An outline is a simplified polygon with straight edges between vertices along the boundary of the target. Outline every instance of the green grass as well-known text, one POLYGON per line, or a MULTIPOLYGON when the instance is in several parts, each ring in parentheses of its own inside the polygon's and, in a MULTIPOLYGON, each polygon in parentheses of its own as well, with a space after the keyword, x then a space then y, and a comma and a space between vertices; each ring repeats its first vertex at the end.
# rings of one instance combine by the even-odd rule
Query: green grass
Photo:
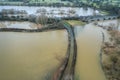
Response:
POLYGON ((106 15, 110 14, 108 12, 104 11, 100 11, 100 14, 106 15))
POLYGON ((83 22, 79 20, 64 20, 73 26, 80 26, 85 25, 85 22, 83 22))
POLYGON ((0 2, 0 4, 4 4, 15 5, 22 5, 23 3, 24 2, 20 2, 16 1, 18 2, 0 2))
MULTIPOLYGON (((55 0, 44 0, 46 1, 39 0, 35 1, 37 0, 29 0, 29 3, 27 4, 40 4, 40 3, 44 4, 45 2, 45 4, 58 3, 62 3, 66 5, 69 3, 71 6, 72 4, 72 3, 68 1, 55 0)), ((15 1, 3 1, 5 2, 1 1, 0 0, 0 4, 4 4, 2 5, 6 4, 11 5, 21 5, 25 2, 20 1, 22 2, 18 1, 14 2, 15 1)))

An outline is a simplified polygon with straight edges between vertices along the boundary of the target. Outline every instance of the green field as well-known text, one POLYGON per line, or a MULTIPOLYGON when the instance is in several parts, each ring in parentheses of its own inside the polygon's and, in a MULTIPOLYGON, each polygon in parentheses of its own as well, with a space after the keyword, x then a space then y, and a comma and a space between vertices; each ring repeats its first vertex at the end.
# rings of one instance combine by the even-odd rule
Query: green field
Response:
POLYGON ((66 20, 66 22, 67 22, 73 26, 81 26, 86 24, 86 23, 79 20, 66 20))
POLYGON ((18 0, 20 1, 15 0, 17 1, 11 1, 7 0, 9 1, 5 0, 7 1, 0 1, 0 4, 3 5, 18 5, 31 4, 43 4, 41 3, 45 4, 43 3, 47 4, 58 3, 62 3, 66 5, 66 4, 70 4, 71 6, 72 3, 68 1, 54 0, 36 0, 22 1, 18 0))

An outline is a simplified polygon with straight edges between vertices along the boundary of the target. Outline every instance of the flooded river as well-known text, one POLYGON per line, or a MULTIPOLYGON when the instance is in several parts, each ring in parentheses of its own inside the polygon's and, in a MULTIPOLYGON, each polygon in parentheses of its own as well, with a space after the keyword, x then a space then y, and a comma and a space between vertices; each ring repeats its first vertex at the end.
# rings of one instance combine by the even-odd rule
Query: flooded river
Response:
MULTIPOLYGON (((101 28, 97 27, 96 26, 92 24, 88 24, 88 26, 87 24, 81 34, 78 35, 76 39, 77 39, 78 50, 77 57, 76 72, 76 76, 77 80, 106 80, 106 78, 102 69, 100 62, 100 53, 103 37, 101 31, 106 35, 107 35, 101 28)), ((105 36, 105 40, 108 40, 108 37, 105 36)))
POLYGON ((58 31, 43 32, 33 33, 29 33, 11 32, 0 32, 0 80, 46 80, 50 79, 51 75, 53 75, 53 71, 56 70, 57 66, 59 66, 61 62, 61 61, 65 56, 66 54, 68 41, 67 36, 67 32, 64 30, 56 30, 58 31))

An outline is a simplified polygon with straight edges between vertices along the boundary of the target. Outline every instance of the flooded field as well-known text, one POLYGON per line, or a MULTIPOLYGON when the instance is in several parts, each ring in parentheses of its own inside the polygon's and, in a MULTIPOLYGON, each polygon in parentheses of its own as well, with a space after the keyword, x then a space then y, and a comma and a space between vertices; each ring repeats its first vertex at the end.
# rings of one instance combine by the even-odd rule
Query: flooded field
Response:
POLYGON ((83 7, 78 8, 76 7, 77 8, 72 7, 74 8, 70 7, 35 7, 21 6, 0 6, 0 11, 3 9, 11 9, 20 10, 24 10, 29 14, 39 15, 38 11, 39 13, 39 11, 44 9, 45 10, 45 14, 50 17, 66 17, 72 15, 70 16, 83 16, 94 15, 95 14, 100 15, 99 11, 97 10, 95 10, 91 8, 84 9, 83 7), (70 14, 68 13, 71 11, 73 11, 74 14, 71 15, 71 12, 70 14))
MULTIPOLYGON (((68 33, 64 30, 55 30, 55 31, 27 33, 28 32, 0 32, 0 80, 52 80, 53 74, 57 69, 60 65, 62 61, 66 56, 68 44, 68 33)), ((77 54, 76 59, 77 59, 76 63, 75 72, 75 79, 78 80, 106 80, 106 78, 102 68, 100 56, 101 52, 101 47, 103 43, 103 39, 105 43, 106 42, 109 42, 109 36, 105 29, 104 31, 100 26, 104 26, 106 28, 112 25, 112 26, 120 28, 119 20, 105 20, 107 21, 102 21, 96 22, 99 24, 95 26, 93 23, 88 24, 84 23, 84 25, 78 25, 79 21, 78 21, 74 24, 73 21, 69 22, 70 23, 74 25, 74 30, 75 35, 77 43, 77 54)), ((67 15, 58 15, 58 11, 62 11, 66 13, 70 10, 73 9, 76 11, 75 15, 78 16, 83 16, 94 15, 95 13, 94 12, 99 15, 99 11, 88 8, 89 9, 78 8, 62 7, 58 9, 59 8, 53 7, 28 7, 26 6, 22 7, 14 6, 7 7, 9 6, 0 6, 0 10, 4 9, 8 9, 25 10, 29 13, 27 14, 33 14, 37 15, 36 10, 44 8, 48 11, 46 12, 54 11, 54 16, 58 17, 65 16, 67 15)), ((8 28, 29 29, 34 29, 41 28, 41 25, 38 25, 34 23, 28 22, 7 21, 0 21, 0 28, 8 28)), ((73 37, 69 39, 73 39, 71 42, 75 42, 74 41, 73 37)), ((71 32, 69 36, 70 38, 72 33, 71 32)), ((67 64, 71 66, 72 63, 67 64)), ((69 72, 69 66, 67 66, 69 72)), ((72 48, 74 44, 73 43, 71 48, 72 48)), ((72 62, 72 58, 69 62, 71 61, 72 62)))
MULTIPOLYGON (((57 31, 53 31, 34 33, 30 33, 10 32, 0 32, 0 57, 0 65, 1 63, 0 70, 1 71, 0 73, 1 77, 0 78, 2 80, 10 80, 8 79, 15 80, 40 80, 49 80, 47 79, 53 77, 53 73, 59 66, 62 60, 63 58, 64 60, 67 50, 68 38, 67 32, 64 30, 55 30, 57 31)), ((77 59, 75 71, 76 78, 79 80, 106 80, 106 78, 102 69, 100 62, 100 56, 101 48, 103 40, 103 36, 102 33, 104 33, 104 38, 106 42, 109 41, 109 38, 105 30, 96 26, 92 23, 84 26, 78 26, 74 27, 75 34, 77 42, 78 51, 77 52, 77 59)))
POLYGON ((12 28, 25 29, 34 29, 41 28, 41 25, 36 24, 31 22, 27 22, 27 21, 24 22, 20 21, 22 22, 14 21, 0 21, 0 28, 12 28))
POLYGON ((50 79, 51 75, 53 75, 53 73, 60 64, 62 59, 64 58, 66 54, 68 41, 67 36, 67 32, 64 30, 58 30, 56 31, 32 33, 28 33, 10 32, 0 32, 0 65, 0 80, 46 80, 50 79))
MULTIPOLYGON (((10 32, 0 32, 0 62, 1 66, 0 67, 0 76, 1 74, 0 80, 26 80, 48 80, 48 79, 52 80, 51 77, 53 77, 53 73, 60 65, 62 60, 65 58, 67 50, 68 40, 68 35, 66 31, 64 30, 57 30, 55 31, 42 32, 34 33, 30 33, 10 32)), ((75 26, 74 29, 75 34, 77 42, 77 59, 75 71, 75 76, 77 80, 106 80, 106 78, 103 71, 102 66, 100 62, 101 58, 100 60, 101 47, 103 43, 103 33, 104 35, 104 41, 107 42, 109 41, 109 36, 107 32, 101 28, 97 26, 96 26, 92 23, 88 24, 84 25, 86 26, 75 26)), ((18 22, 16 22, 10 23, 6 22, 3 24, 7 24, 9 27, 9 24, 14 24, 18 22)), ((102 25, 108 25, 111 23, 109 22, 107 23, 102 23, 102 25)), ((114 24, 117 21, 113 21, 114 24)), ((100 21, 99 24, 101 23, 100 21)), ((30 28, 25 28, 28 29, 30 28)))

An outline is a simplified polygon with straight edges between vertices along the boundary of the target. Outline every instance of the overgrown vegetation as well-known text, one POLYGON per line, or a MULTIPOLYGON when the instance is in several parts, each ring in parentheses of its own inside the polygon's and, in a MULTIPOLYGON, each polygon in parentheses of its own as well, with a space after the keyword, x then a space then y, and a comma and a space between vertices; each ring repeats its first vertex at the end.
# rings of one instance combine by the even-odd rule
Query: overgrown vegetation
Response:
POLYGON ((110 30, 109 32, 111 36, 110 41, 111 39, 111 43, 105 43, 103 47, 104 52, 103 56, 104 54, 103 61, 103 68, 107 78, 109 79, 107 80, 120 80, 120 31, 116 30, 110 30))

